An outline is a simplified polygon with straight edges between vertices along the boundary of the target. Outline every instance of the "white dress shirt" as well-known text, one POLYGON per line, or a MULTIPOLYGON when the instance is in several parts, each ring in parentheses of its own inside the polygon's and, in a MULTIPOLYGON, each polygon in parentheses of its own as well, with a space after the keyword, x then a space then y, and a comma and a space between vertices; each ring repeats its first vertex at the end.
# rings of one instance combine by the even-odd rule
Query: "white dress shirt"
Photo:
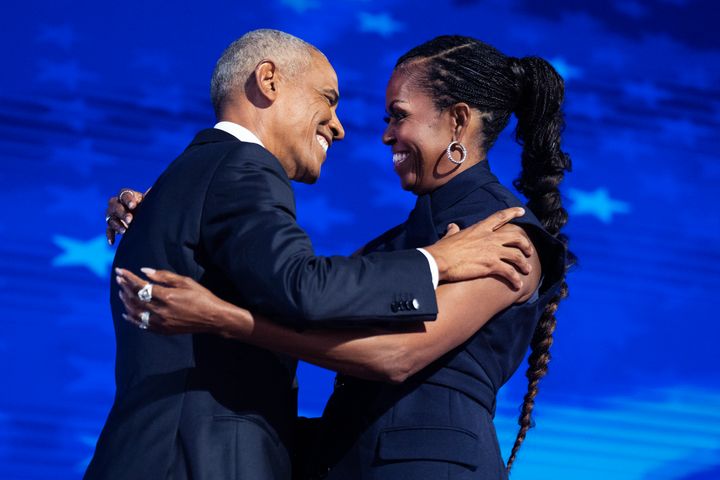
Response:
MULTIPOLYGON (((254 143, 263 147, 264 149, 264 145, 256 135, 246 128, 238 124, 227 121, 220 121, 213 127, 223 131, 232 135, 241 141, 249 143, 254 143)), ((417 250, 423 254, 427 260, 431 271, 431 276, 434 288, 437 289, 439 282, 439 269, 433 256, 423 248, 417 248, 417 250)))

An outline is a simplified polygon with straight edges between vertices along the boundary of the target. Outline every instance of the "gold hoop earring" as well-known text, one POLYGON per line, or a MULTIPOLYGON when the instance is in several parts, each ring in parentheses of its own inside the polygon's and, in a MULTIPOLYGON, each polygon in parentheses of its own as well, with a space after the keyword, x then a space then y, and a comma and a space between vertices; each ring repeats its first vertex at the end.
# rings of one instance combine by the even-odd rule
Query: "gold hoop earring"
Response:
POLYGON ((467 150, 465 146, 459 141, 455 140, 451 141, 446 150, 448 160, 457 165, 461 165, 466 159, 467 155, 467 150), (459 160, 455 160, 452 156, 452 151, 455 146, 459 148, 461 152, 461 157, 459 160))

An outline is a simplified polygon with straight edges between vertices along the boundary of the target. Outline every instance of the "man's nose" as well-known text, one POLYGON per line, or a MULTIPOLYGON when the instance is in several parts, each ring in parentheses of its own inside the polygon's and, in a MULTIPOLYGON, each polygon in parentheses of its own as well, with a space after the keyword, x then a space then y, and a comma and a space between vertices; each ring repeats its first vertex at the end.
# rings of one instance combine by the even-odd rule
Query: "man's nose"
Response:
POLYGON ((329 126, 332 132, 334 141, 341 140, 345 137, 345 132, 343 127, 336 113, 333 111, 333 117, 331 121, 329 126))

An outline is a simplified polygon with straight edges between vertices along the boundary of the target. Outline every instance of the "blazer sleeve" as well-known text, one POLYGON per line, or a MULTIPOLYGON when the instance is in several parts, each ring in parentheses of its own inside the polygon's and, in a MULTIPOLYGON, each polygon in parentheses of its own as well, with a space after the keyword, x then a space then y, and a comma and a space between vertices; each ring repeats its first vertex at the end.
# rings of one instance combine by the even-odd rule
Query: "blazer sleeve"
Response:
POLYGON ((437 314, 437 305, 428 262, 421 253, 415 250, 375 253, 357 258, 316 256, 306 233, 296 222, 293 190, 286 175, 275 158, 257 147, 251 156, 242 152, 250 146, 231 151, 220 164, 209 186, 204 206, 201 234, 202 249, 214 267, 220 269, 238 291, 246 306, 272 316, 279 322, 298 327, 314 325, 332 326, 355 325, 378 322, 433 321, 437 314))

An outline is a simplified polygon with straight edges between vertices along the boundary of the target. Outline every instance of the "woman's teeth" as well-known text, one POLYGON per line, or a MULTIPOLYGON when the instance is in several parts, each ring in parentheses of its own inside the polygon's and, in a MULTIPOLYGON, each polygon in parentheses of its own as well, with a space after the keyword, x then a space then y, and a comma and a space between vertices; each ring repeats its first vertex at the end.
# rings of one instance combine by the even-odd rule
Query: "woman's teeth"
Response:
POLYGON ((405 152, 401 152, 403 153, 394 153, 393 156, 393 163, 396 167, 397 166, 404 162, 409 157, 409 153, 405 152))
POLYGON ((327 151, 329 146, 327 141, 324 137, 320 135, 316 135, 316 138, 318 142, 321 146, 326 153, 327 151))

